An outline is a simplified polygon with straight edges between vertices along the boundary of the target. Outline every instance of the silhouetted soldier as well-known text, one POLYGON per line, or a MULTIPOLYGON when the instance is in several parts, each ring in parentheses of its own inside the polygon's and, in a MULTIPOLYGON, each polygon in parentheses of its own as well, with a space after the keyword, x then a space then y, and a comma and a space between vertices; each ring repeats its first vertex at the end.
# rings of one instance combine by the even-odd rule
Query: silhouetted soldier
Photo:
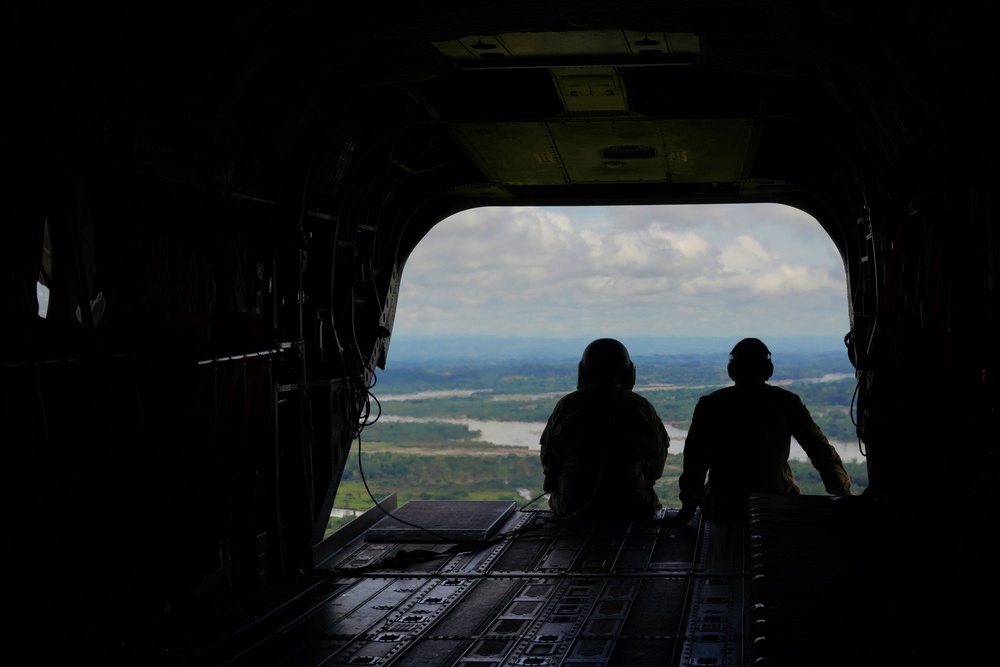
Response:
POLYGON ((669 435, 651 403, 631 390, 635 383, 635 367, 625 346, 615 339, 602 338, 587 345, 578 367, 578 389, 563 397, 556 405, 541 436, 541 460, 545 477, 544 491, 550 492, 549 505, 561 517, 576 516, 594 518, 604 515, 633 518, 650 517, 662 506, 653 488, 654 483, 662 474, 669 445, 669 435))
POLYGON ((791 436, 795 437, 821 476, 827 491, 835 496, 850 495, 851 482, 839 455, 826 438, 798 396, 792 392, 766 383, 773 373, 771 354, 763 342, 755 338, 746 338, 739 342, 730 353, 728 372, 735 384, 702 397, 696 406, 684 448, 683 472, 679 480, 681 508, 677 519, 688 522, 699 505, 707 516, 728 520, 746 520, 748 511, 748 499, 752 493, 797 494, 801 491, 788 464, 791 436))

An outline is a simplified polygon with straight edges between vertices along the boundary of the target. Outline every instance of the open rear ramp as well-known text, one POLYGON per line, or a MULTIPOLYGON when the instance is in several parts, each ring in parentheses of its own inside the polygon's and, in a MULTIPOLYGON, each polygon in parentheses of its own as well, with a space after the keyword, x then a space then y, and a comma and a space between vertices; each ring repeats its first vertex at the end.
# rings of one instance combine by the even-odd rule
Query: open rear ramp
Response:
POLYGON ((316 568, 314 580, 304 589, 203 651, 208 662, 232 665, 457 665, 481 667, 505 665, 743 665, 744 629, 743 529, 707 523, 675 526, 670 513, 662 513, 658 520, 590 524, 558 521, 550 511, 509 511, 496 503, 468 501, 407 502, 393 515, 450 535, 455 527, 441 525, 440 517, 453 517, 461 533, 475 536, 466 541, 413 541, 415 528, 395 519, 384 519, 340 548, 316 568))

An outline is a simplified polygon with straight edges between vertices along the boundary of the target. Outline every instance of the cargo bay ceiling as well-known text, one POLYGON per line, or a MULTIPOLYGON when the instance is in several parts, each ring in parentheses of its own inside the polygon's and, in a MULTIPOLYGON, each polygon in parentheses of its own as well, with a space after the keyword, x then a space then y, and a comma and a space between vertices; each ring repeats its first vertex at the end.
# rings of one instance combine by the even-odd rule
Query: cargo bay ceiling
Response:
MULTIPOLYGON (((118 256, 132 256, 146 228, 210 234, 251 233, 264 247, 311 249, 313 262, 333 274, 312 302, 330 305, 315 315, 322 321, 350 322, 362 356, 384 363, 402 268, 411 250, 434 224, 458 210, 484 205, 775 202, 797 206, 817 217, 845 260, 856 355, 869 352, 889 270, 901 271, 899 233, 923 234, 940 254, 930 263, 912 243, 914 266, 945 265, 955 278, 932 296, 966 318, 979 346, 986 334, 976 327, 984 303, 992 303, 992 282, 979 277, 993 267, 989 195, 995 177, 998 130, 987 89, 996 81, 996 8, 987 1, 914 6, 908 3, 672 1, 612 3, 367 3, 349 7, 330 2, 150 3, 94 7, 29 4, 11 9, 5 91, 18 172, 10 184, 27 216, 41 217, 44 197, 101 219, 103 238, 119 239, 118 256)), ((925 322, 928 310, 914 294, 893 296, 892 305, 910 310, 894 317, 925 322)), ((908 289, 926 290, 927 280, 910 273, 908 289)))
POLYGON ((998 128, 987 90, 996 79, 996 9, 989 1, 915 7, 908 3, 672 1, 610 3, 367 3, 350 7, 328 2, 177 3, 59 8, 37 2, 13 11, 6 91, 21 171, 11 184, 28 212, 45 196, 103 217, 104 238, 119 238, 118 256, 132 256, 145 228, 222 235, 246 231, 265 247, 312 251, 312 266, 334 276, 311 284, 316 319, 349 327, 364 361, 384 365, 402 270, 411 250, 434 224, 458 210, 487 205, 773 202, 798 206, 817 218, 844 257, 856 363, 873 348, 879 307, 902 308, 888 319, 916 321, 918 330, 948 300, 951 318, 965 318, 975 350, 991 335, 978 326, 992 304, 993 236, 989 195, 995 178, 998 128), (900 234, 920 235, 919 243, 898 244, 900 234), (950 282, 931 285, 943 266, 950 282), (935 258, 920 254, 925 243, 934 245, 935 258))
POLYGON ((23 10, 25 27, 14 40, 23 128, 38 155, 98 156, 109 169, 137 170, 229 194, 285 204, 324 192, 341 207, 350 179, 382 177, 366 194, 387 199, 379 224, 400 224, 394 204, 421 210, 415 236, 442 211, 486 203, 784 201, 813 211, 846 255, 855 231, 848 225, 875 197, 909 197, 887 174, 919 173, 933 182, 930 161, 946 160, 950 168, 977 170, 990 163, 996 131, 976 118, 987 110, 981 90, 995 70, 988 32, 996 17, 989 3, 961 3, 918 10, 905 3, 880 3, 878 7, 822 2, 641 2, 565 3, 368 3, 348 8, 332 3, 240 3, 221 9, 214 3, 151 3, 138 8, 23 10))

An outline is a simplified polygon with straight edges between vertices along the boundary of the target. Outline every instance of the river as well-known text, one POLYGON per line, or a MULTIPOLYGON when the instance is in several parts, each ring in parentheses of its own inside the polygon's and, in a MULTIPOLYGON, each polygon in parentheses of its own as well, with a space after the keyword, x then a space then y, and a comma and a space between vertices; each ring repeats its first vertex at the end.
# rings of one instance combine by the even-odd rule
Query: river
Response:
MULTIPOLYGON (((486 447, 492 445, 524 447, 530 450, 539 450, 539 441, 545 422, 494 421, 459 418, 423 418, 392 416, 383 414, 378 420, 388 422, 439 422, 457 424, 466 426, 472 431, 480 431, 480 439, 486 447)), ((864 458, 857 443, 830 441, 844 461, 860 461, 864 458)), ((668 424, 664 425, 671 439, 670 454, 682 453, 687 432, 668 424)), ((793 438, 790 459, 808 461, 807 455, 793 438)), ((385 403, 384 398, 379 399, 385 403)))
MULTIPOLYGON (((383 414, 379 420, 389 422, 440 422, 464 425, 472 431, 479 431, 481 440, 485 446, 491 445, 521 447, 537 451, 541 434, 545 426, 543 422, 496 421, 461 418, 422 418, 394 416, 383 414)), ((379 397, 380 403, 404 401, 480 396, 489 401, 523 401, 541 398, 559 398, 566 392, 527 394, 496 394, 490 389, 464 389, 454 390, 426 391, 408 394, 390 394, 379 397)), ((858 442, 830 441, 844 461, 863 461, 864 457, 858 442)), ((682 452, 687 432, 665 423, 665 427, 671 440, 670 453, 675 454, 682 452)), ((660 391, 687 388, 691 386, 657 384, 636 386, 636 391, 660 391)), ((809 457, 793 438, 789 457, 794 460, 806 461, 809 457)), ((846 374, 830 374, 822 377, 801 379, 797 382, 827 382, 852 376, 846 374)), ((776 384, 789 384, 793 381, 776 382, 776 384)))

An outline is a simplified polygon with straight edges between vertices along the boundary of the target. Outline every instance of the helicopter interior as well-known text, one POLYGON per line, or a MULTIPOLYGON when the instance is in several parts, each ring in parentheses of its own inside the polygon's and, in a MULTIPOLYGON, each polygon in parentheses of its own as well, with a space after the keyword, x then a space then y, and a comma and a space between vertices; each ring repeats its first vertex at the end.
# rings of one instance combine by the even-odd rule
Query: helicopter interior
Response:
POLYGON ((3 231, 3 412, 11 632, 29 656, 101 656, 106 664, 827 664, 831 653, 877 664, 951 664, 988 650, 995 582, 997 395, 997 122, 989 90, 997 80, 997 6, 985 0, 941 4, 620 0, 614 3, 269 3, 19 4, 9 10, 5 82, 8 156, 3 231), (459 211, 481 206, 766 203, 793 205, 816 218, 843 257, 851 328, 845 350, 858 376, 858 437, 867 450, 870 482, 862 508, 764 497, 754 501, 756 539, 703 523, 698 539, 664 523, 580 540, 522 513, 470 506, 479 551, 426 547, 443 570, 363 533, 382 518, 374 514, 332 541, 323 534, 376 370, 390 364, 395 309, 406 258, 436 223, 459 211), (873 596, 847 602, 836 597, 848 580, 868 587, 873 596), (926 460, 943 442, 952 455, 932 471, 926 460), (371 601, 364 615, 349 605, 352 594, 371 601))

